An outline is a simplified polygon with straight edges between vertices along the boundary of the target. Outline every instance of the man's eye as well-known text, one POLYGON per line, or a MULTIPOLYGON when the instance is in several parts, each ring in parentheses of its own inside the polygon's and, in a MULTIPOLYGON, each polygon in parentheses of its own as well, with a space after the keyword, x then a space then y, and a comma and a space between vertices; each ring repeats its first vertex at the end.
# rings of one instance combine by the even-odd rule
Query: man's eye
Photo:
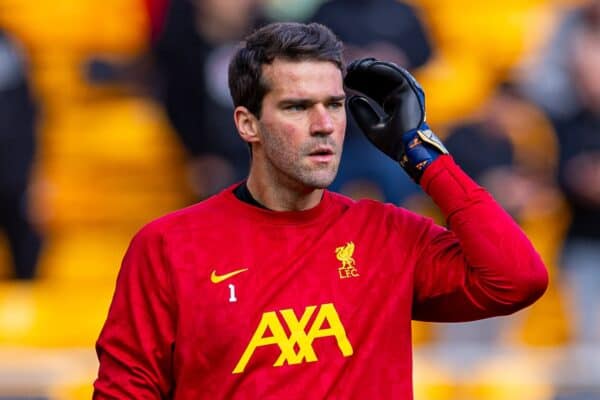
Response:
POLYGON ((293 105, 289 105, 284 109, 291 111, 302 111, 306 109, 306 106, 301 104, 291 104, 293 105))
POLYGON ((329 106, 330 108, 335 109, 343 108, 344 107, 344 103, 342 102, 332 102, 334 103, 330 103, 329 106))

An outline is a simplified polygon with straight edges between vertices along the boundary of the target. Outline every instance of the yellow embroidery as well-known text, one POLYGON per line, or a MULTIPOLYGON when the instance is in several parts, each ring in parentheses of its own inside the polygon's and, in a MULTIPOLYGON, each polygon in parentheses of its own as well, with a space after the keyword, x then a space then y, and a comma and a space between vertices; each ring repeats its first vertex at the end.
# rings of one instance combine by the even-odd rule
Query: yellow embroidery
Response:
POLYGON ((210 278, 211 282, 215 284, 219 283, 232 277, 248 270, 248 268, 242 268, 244 269, 240 269, 221 275, 217 275, 216 271, 214 269, 212 272, 210 278))
POLYGON ((338 247, 335 249, 336 257, 343 265, 338 269, 340 279, 342 279, 359 276, 357 269, 355 265, 355 261, 353 255, 355 249, 355 245, 352 241, 347 243, 343 246, 338 247))

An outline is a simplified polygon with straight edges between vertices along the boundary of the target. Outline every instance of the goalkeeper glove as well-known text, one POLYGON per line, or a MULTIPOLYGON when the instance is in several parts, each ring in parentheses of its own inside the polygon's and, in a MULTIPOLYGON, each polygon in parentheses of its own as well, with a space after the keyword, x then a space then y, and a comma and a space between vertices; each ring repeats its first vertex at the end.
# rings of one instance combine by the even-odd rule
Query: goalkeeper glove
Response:
POLYGON ((440 154, 449 154, 441 141, 430 129, 426 122, 424 93, 420 85, 407 71, 391 62, 379 61, 373 58, 355 60, 349 65, 344 82, 346 86, 367 96, 381 106, 385 115, 380 115, 363 95, 352 96, 349 100, 349 108, 354 118, 363 132, 374 145, 401 165, 414 181, 418 183, 424 171, 440 154))

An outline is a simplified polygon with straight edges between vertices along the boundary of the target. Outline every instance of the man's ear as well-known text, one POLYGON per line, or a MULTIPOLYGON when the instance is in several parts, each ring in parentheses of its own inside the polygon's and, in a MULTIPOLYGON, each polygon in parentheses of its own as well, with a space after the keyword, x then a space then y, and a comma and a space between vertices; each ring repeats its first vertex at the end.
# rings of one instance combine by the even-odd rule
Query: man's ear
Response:
POLYGON ((258 142, 260 140, 258 134, 259 130, 259 126, 258 121, 255 115, 249 111, 246 107, 239 106, 234 109, 234 119, 235 123, 238 133, 243 140, 248 143, 258 142))

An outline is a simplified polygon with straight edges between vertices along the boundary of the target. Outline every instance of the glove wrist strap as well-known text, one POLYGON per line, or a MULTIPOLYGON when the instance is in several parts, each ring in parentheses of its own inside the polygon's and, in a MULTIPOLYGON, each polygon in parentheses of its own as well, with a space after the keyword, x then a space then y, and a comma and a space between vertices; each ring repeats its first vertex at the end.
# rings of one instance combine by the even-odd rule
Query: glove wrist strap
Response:
POLYGON ((418 183, 425 169, 441 154, 448 154, 448 152, 440 140, 431 130, 424 121, 417 129, 410 130, 403 135, 403 139, 404 151, 400 158, 400 164, 414 181, 418 183))

